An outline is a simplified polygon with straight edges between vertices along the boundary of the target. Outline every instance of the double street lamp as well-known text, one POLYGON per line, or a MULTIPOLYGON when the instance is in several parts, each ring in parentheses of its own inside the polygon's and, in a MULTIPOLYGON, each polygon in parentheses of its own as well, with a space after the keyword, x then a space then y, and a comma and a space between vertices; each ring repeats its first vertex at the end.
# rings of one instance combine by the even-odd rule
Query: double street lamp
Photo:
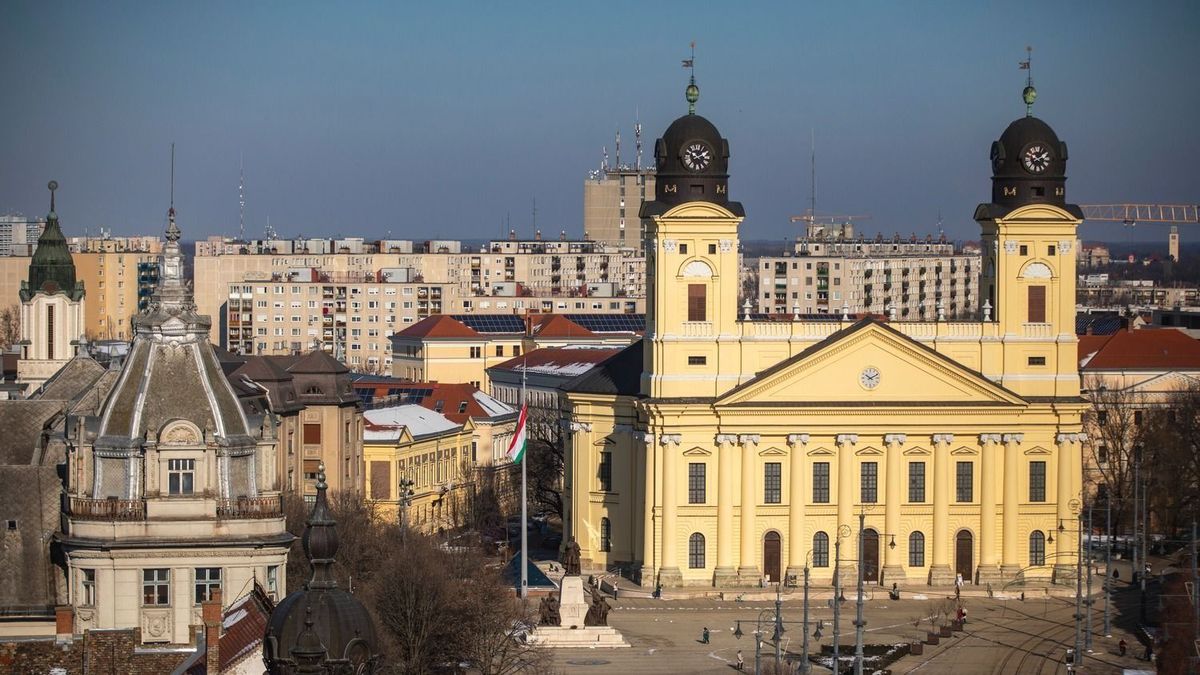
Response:
MULTIPOLYGON (((859 529, 857 559, 857 584, 856 617, 854 623, 856 630, 856 638, 854 668, 854 675, 862 675, 864 658, 863 648, 864 636, 864 629, 866 622, 863 617, 864 595, 864 548, 866 507, 859 512, 859 529)), ((891 536, 889 548, 894 550, 896 546, 894 534, 885 533, 881 536, 891 536)))
MULTIPOLYGON (((784 625, 799 623, 794 621, 784 621, 782 615, 782 598, 780 589, 777 585, 777 591, 773 618, 766 616, 773 610, 769 609, 761 610, 755 622, 755 629, 753 633, 756 642, 755 653, 755 675, 761 675, 761 650, 764 633, 764 625, 774 624, 772 638, 775 650, 775 670, 779 671, 782 664, 782 641, 785 630, 784 625)), ((807 673, 807 601, 805 607, 804 631, 805 635, 804 643, 805 647, 801 673, 807 673)), ((733 636, 738 639, 745 635, 741 626, 742 620, 737 620, 733 636)), ((806 584, 806 599, 807 597, 807 582, 806 584)), ((806 583, 807 581, 807 567, 806 569, 806 583)))

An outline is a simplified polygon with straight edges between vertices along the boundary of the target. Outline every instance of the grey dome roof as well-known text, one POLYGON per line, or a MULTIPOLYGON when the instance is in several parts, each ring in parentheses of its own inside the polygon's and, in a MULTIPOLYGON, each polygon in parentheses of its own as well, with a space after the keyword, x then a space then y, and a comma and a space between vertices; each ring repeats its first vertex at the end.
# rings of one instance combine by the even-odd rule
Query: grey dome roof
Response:
POLYGON ((330 569, 334 563, 339 544, 335 521, 328 507, 324 468, 323 464, 318 472, 317 495, 303 538, 304 550, 312 568, 311 578, 302 588, 288 595, 273 611, 264 636, 263 657, 269 673, 290 673, 303 664, 323 665, 332 670, 368 674, 373 673, 379 662, 379 643, 373 622, 367 610, 357 598, 338 587, 330 569))

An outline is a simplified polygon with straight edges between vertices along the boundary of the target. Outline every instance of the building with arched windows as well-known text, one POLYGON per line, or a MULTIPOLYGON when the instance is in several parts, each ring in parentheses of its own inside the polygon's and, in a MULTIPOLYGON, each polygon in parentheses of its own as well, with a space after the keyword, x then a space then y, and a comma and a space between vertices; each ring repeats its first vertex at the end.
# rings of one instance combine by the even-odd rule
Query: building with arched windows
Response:
POLYGON ((1074 578, 1075 542, 1056 528, 1074 528, 1081 490, 1081 411, 1074 320, 1076 230, 1083 214, 1065 199, 1066 146, 1049 126, 1030 114, 1011 123, 992 147, 992 197, 976 209, 983 245, 977 321, 904 320, 844 316, 827 321, 753 319, 738 306, 738 242, 745 209, 729 195, 729 143, 711 122, 693 113, 698 90, 688 87, 693 110, 673 122, 657 142, 655 200, 643 205, 648 295, 645 337, 564 386, 569 446, 566 471, 566 536, 577 540, 585 568, 619 570, 647 586, 735 586, 782 580, 809 567, 817 582, 855 573, 860 559, 866 579, 883 583, 999 583, 1019 578, 1074 578))

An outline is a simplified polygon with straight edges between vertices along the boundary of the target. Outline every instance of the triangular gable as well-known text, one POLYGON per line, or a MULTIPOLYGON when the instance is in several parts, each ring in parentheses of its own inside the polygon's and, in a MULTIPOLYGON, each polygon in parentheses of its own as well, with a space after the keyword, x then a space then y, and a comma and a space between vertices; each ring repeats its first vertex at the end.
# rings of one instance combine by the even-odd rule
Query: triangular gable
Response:
POLYGON ((1193 388, 1200 387, 1200 379, 1180 372, 1166 372, 1128 387, 1124 391, 1141 395, 1153 394, 1174 393, 1193 388))
POLYGON ((772 447, 761 450, 758 454, 761 456, 786 456, 787 452, 781 449, 772 447))
POLYGON ((807 455, 812 456, 831 456, 835 454, 833 450, 823 447, 815 448, 807 452, 807 455))
POLYGON ((855 455, 858 456, 879 456, 884 454, 880 449, 873 447, 866 447, 856 450, 855 455))
POLYGON ((1023 454, 1026 455, 1047 455, 1051 454, 1049 450, 1043 447, 1039 446, 1035 446, 1035 447, 1025 450, 1023 454))
POLYGON ((610 436, 604 436, 592 444, 595 446, 601 446, 616 445, 616 441, 610 436))
POLYGON ((919 447, 911 447, 903 450, 902 454, 906 456, 915 456, 919 455, 926 456, 932 454, 930 450, 925 448, 919 447))
POLYGON ((705 449, 699 447, 695 447, 681 453, 685 456, 711 456, 711 452, 705 449))
POLYGON ((960 447, 951 451, 950 454, 955 456, 974 455, 979 454, 978 450, 963 446, 965 447, 960 447))
POLYGON ((903 407, 924 406, 930 403, 953 403, 965 405, 1023 405, 1024 401, 1015 393, 885 325, 867 318, 759 374, 723 395, 716 405, 777 405, 791 403, 798 405, 874 405, 903 407), (868 389, 862 385, 868 366, 879 379, 875 387, 868 389))

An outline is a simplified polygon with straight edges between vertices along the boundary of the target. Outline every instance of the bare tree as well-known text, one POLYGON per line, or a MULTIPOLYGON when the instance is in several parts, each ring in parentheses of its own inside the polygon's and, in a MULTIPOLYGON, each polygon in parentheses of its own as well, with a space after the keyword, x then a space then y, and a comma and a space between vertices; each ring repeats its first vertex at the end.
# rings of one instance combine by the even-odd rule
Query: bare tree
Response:
POLYGON ((565 462, 565 439, 560 421, 560 411, 544 408, 530 408, 527 425, 528 433, 527 459, 528 487, 531 502, 542 511, 548 511, 562 518, 564 514, 563 485, 565 462))
POLYGON ((1145 447, 1147 427, 1144 423, 1145 408, 1134 392, 1126 388, 1109 388, 1103 379, 1093 376, 1085 380, 1084 387, 1093 407, 1084 414, 1084 427, 1089 439, 1087 452, 1092 460, 1084 482, 1094 484, 1096 501, 1100 507, 1106 506, 1106 500, 1111 503, 1114 526, 1119 530, 1133 516, 1133 507, 1135 462, 1141 462, 1139 470, 1148 470, 1150 466, 1139 450, 1145 447))
POLYGON ((1200 517, 1200 386, 1192 386, 1163 395, 1145 408, 1141 426, 1149 460, 1146 478, 1147 509, 1151 515, 1151 527, 1159 533, 1172 534, 1189 527, 1192 520, 1200 517))
POLYGON ((0 349, 6 350, 10 348, 20 340, 20 306, 13 304, 0 310, 0 349))

